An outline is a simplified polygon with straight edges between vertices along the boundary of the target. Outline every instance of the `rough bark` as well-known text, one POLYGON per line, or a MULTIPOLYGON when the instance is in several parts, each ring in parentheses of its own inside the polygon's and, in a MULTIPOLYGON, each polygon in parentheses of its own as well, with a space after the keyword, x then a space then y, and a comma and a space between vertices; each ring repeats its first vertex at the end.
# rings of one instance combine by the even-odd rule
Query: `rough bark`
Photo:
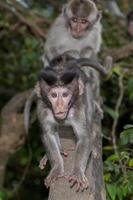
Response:
POLYGON ((15 95, 5 106, 2 110, 1 115, 1 120, 2 120, 0 132, 0 188, 3 186, 4 178, 5 171, 7 162, 11 154, 12 154, 19 148, 24 144, 25 139, 26 135, 24 131, 23 118, 23 109, 25 101, 28 96, 30 91, 25 91, 25 92, 15 95))
MULTIPOLYGON (((91 159, 87 167, 86 174, 88 178, 90 184, 88 189, 86 191, 82 192, 74 192, 77 190, 74 188, 70 188, 70 186, 67 178, 61 178, 51 185, 50 190, 49 196, 48 200, 76 200, 104 200, 106 199, 105 194, 103 178, 103 174, 102 153, 102 146, 101 127, 101 123, 99 119, 96 119, 98 120, 94 122, 94 127, 93 129, 95 137, 94 136, 93 147, 93 151, 91 159)), ((61 141, 63 148, 64 146, 64 151, 68 152, 68 156, 64 157, 64 161, 65 169, 66 174, 70 174, 74 157, 74 151, 75 145, 74 138, 72 138, 73 132, 72 134, 72 130, 64 128, 63 129, 59 131, 61 132, 60 134, 62 137, 61 141)))
POLYGON ((114 61, 118 61, 128 57, 132 55, 133 55, 133 42, 131 43, 130 43, 120 48, 116 49, 110 49, 106 51, 104 56, 105 58, 105 55, 109 55, 112 56, 112 57, 114 61))

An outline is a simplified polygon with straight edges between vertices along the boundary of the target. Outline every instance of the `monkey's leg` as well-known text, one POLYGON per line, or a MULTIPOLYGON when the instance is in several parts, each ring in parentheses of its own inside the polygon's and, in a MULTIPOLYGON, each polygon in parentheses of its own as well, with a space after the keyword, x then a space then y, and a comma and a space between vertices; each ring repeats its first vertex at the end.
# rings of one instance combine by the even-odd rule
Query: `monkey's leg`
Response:
MULTIPOLYGON (((66 152, 62 149, 60 141, 58 132, 55 132, 55 137, 60 150, 61 155, 66 156, 64 157, 68 156, 68 153, 66 152)), ((41 158, 41 159, 39 163, 39 167, 42 171, 44 169, 48 160, 48 158, 46 154, 41 158)))
POLYGON ((48 188, 50 185, 50 184, 58 178, 63 176, 64 172, 63 160, 61 154, 60 155, 60 150, 54 134, 54 129, 46 123, 42 125, 43 132, 43 136, 42 137, 43 143, 46 148, 47 156, 50 161, 51 166, 51 170, 45 181, 45 184, 48 188))
POLYGON ((71 174, 69 178, 69 182, 70 182, 72 188, 75 184, 77 188, 76 190, 77 192, 79 191, 83 191, 83 190, 88 188, 89 184, 88 180, 85 175, 85 172, 86 168, 90 153, 89 141, 88 136, 85 130, 84 130, 78 134, 81 134, 77 136, 79 136, 77 143, 75 155, 75 160, 73 169, 71 174))
POLYGON ((59 134, 56 130, 55 134, 56 140, 60 150, 61 155, 64 155, 62 156, 67 157, 68 155, 69 154, 65 151, 64 150, 61 145, 59 135, 59 134))

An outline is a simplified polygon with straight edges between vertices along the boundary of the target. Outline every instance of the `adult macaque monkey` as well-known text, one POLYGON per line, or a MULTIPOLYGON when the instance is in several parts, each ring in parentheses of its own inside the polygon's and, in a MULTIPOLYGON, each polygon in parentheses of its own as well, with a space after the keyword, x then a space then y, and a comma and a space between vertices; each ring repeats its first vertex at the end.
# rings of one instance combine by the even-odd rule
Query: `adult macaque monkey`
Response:
MULTIPOLYGON (((80 68, 84 66, 92 67, 97 70, 104 75, 106 75, 106 70, 98 63, 92 61, 88 59, 74 59, 66 56, 59 56, 50 62, 50 66, 45 68, 42 72, 39 77, 39 81, 37 85, 35 90, 38 97, 37 105, 37 109, 38 117, 42 130, 42 139, 44 144, 46 148, 47 156, 50 161, 51 166, 51 170, 48 176, 45 181, 45 183, 48 187, 55 180, 60 177, 64 175, 64 170, 63 161, 60 150, 60 142, 57 130, 57 127, 63 125, 68 126, 72 126, 77 140, 76 145, 75 154, 75 158, 72 171, 69 177, 69 181, 72 186, 77 185, 77 191, 87 189, 88 185, 88 180, 85 175, 86 166, 91 154, 92 148, 92 140, 93 136, 92 125, 92 121, 94 117, 95 107, 95 96, 93 92, 95 88, 95 81, 92 81, 93 77, 89 80, 80 68), (90 85, 89 94, 85 92, 85 87, 86 83, 90 85), (86 113, 86 107, 88 107, 89 113, 89 117, 87 117, 88 113, 86 113)), ((29 117, 29 110, 30 103, 25 111, 25 116, 27 120, 29 117)), ((25 126, 26 130, 29 128, 25 126)), ((24 125, 27 126, 27 123, 24 125)))
POLYGON ((48 33, 48 35, 44 48, 44 54, 42 58, 44 62, 44 66, 46 66, 50 60, 54 58, 55 56, 55 50, 53 49, 56 49, 56 54, 60 55, 67 51, 74 50, 78 51, 80 55, 80 57, 85 57, 90 58, 92 54, 92 53, 96 54, 99 52, 101 44, 101 23, 100 25, 101 14, 97 9, 97 8, 94 2, 90 0, 71 0, 63 7, 62 12, 59 16, 55 21, 50 30, 48 33), (88 49, 87 50, 85 54, 83 53, 84 49, 88 49))

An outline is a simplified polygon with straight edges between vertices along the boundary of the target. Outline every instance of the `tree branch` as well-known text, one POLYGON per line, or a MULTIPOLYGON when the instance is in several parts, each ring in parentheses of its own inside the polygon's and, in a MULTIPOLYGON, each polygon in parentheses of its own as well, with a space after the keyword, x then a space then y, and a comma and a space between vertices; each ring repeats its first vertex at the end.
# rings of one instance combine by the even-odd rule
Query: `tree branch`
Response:
POLYGON ((112 57, 114 61, 118 61, 128 57, 132 55, 133 55, 133 42, 131 43, 130 43, 120 48, 116 49, 110 49, 106 51, 104 56, 107 55, 113 56, 112 57))
POLYGON ((24 143, 26 136, 24 129, 23 120, 23 107, 26 100, 29 95, 30 91, 25 91, 25 92, 15 95, 5 106, 2 110, 1 114, 2 126, 1 124, 0 135, 0 188, 2 187, 4 179, 5 170, 8 159, 11 153, 12 154, 13 153, 24 144, 24 143))
MULTIPOLYGON (((0 2, 0 10, 5 10, 11 13, 21 21, 21 23, 25 24, 28 28, 29 27, 32 32, 35 36, 40 38, 44 40, 45 40, 46 34, 44 31, 45 30, 43 30, 36 24, 34 18, 32 21, 24 17, 24 15, 22 15, 20 11, 17 10, 17 7, 14 6, 16 5, 10 6, 6 3, 2 2, 0 2)), ((33 18, 33 15, 32 16, 33 18)))

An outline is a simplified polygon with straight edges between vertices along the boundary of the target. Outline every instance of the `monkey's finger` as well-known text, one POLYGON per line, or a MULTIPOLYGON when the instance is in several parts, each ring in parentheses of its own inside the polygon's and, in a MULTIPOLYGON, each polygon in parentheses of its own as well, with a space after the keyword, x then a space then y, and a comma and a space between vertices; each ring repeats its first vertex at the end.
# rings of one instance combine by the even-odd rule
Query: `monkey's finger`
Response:
POLYGON ((82 192, 87 189, 88 189, 89 185, 88 179, 87 181, 82 181, 81 186, 81 190, 82 192))
POLYGON ((51 178, 46 178, 44 183, 47 188, 49 188, 51 184, 55 182, 57 177, 56 176, 51 178))
POLYGON ((81 181, 77 181, 77 187, 76 192, 79 192, 82 188, 82 182, 81 181))
POLYGON ((77 179, 74 177, 70 177, 72 178, 69 178, 70 187, 73 188, 77 183, 77 179))

